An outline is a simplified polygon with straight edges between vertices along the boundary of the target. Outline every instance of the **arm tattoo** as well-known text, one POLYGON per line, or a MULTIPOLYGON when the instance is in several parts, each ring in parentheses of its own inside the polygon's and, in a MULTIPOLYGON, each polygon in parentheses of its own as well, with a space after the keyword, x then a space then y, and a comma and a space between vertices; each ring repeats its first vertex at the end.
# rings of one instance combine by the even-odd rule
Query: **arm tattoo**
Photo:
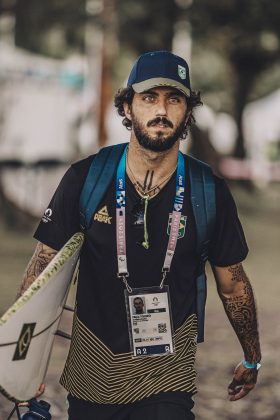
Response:
POLYGON ((227 315, 233 327, 243 349, 246 360, 252 363, 255 363, 259 361, 261 357, 256 309, 252 287, 245 273, 241 264, 236 264, 228 268, 228 270, 231 274, 233 283, 242 283, 242 288, 232 296, 227 297, 220 293, 221 298, 227 315))
POLYGON ((51 248, 39 242, 31 259, 26 268, 20 288, 18 295, 18 297, 22 295, 28 288, 36 279, 47 266, 56 254, 58 252, 51 248))

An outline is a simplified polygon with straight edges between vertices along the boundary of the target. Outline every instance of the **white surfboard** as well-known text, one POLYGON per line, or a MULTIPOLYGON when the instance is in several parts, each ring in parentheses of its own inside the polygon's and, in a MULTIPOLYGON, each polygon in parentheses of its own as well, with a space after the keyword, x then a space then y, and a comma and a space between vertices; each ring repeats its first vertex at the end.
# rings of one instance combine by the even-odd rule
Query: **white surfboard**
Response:
POLYGON ((33 398, 39 386, 44 380, 49 361, 55 334, 57 330, 72 279, 75 272, 84 237, 83 233, 76 233, 57 254, 36 280, 26 291, 7 311, 0 319, 0 391, 8 398, 13 401, 26 401, 33 398))

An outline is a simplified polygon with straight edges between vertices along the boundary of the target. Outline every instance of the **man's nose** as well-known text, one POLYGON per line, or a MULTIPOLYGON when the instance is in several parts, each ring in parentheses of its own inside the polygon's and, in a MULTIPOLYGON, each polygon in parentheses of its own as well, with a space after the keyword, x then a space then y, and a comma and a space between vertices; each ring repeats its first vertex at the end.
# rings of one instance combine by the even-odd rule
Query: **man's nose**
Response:
POLYGON ((159 98, 157 102, 156 111, 156 116, 166 116, 167 114, 167 105, 165 100, 160 98, 159 98))

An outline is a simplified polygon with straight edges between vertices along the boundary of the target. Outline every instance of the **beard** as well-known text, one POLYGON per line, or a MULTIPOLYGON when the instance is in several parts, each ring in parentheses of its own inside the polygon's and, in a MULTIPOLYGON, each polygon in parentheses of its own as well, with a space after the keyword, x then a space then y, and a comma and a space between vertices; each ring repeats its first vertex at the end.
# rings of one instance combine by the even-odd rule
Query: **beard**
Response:
MULTIPOLYGON (((185 128, 186 118, 181 121, 170 135, 166 135, 163 131, 160 131, 160 127, 155 136, 150 136, 147 131, 143 124, 139 122, 139 121, 133 113, 131 113, 131 117, 132 125, 136 138, 139 144, 144 148, 152 151, 159 152, 166 151, 172 148, 175 143, 179 140, 185 128)), ((156 125, 160 122, 171 128, 174 128, 173 123, 164 117, 157 117, 156 119, 152 120, 147 123, 147 127, 156 125)))

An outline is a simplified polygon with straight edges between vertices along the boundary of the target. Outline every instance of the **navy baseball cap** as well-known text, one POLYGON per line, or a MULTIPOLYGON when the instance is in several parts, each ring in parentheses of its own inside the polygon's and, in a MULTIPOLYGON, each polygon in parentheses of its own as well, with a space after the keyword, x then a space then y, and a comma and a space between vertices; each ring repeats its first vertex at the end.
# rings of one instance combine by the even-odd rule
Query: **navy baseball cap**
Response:
POLYGON ((182 58, 167 51, 157 51, 153 52, 149 52, 142 55, 138 58, 134 64, 128 79, 127 87, 132 87, 135 92, 141 93, 154 87, 165 86, 173 87, 179 90, 187 96, 190 95, 191 88, 189 74, 189 68, 187 62, 182 58))

